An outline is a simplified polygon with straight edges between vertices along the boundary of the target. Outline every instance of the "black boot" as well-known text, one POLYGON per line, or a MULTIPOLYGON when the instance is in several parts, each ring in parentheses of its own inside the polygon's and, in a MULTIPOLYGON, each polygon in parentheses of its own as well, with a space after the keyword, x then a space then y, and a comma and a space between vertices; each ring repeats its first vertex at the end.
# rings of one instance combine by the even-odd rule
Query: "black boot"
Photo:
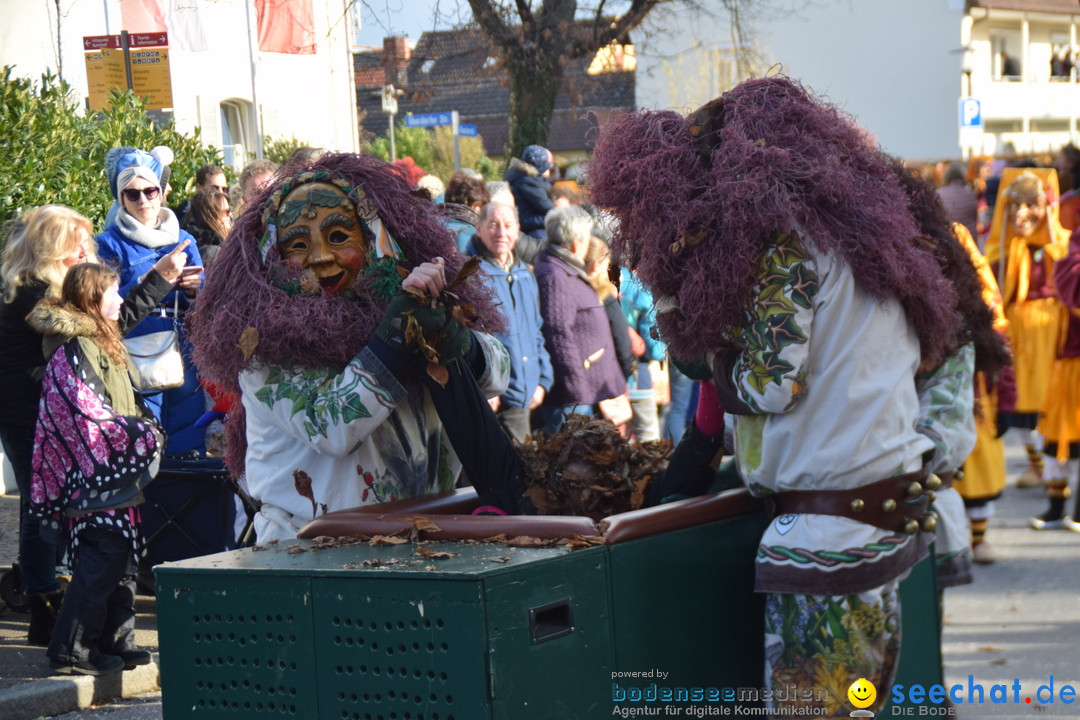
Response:
POLYGON ((28 643, 37 646, 48 646, 51 640, 53 630, 64 594, 62 590, 49 593, 33 593, 28 595, 30 611, 30 618, 28 636, 28 643))
POLYGON ((1049 502, 1049 508, 1043 513, 1030 519, 1029 523, 1032 528, 1038 530, 1054 529, 1064 527, 1065 521, 1065 503, 1070 494, 1067 480, 1055 479, 1047 482, 1047 494, 1049 502))
POLYGON ((1074 509, 1071 517, 1064 518, 1063 527, 1074 532, 1080 533, 1080 491, 1079 489, 1074 500, 1074 509))

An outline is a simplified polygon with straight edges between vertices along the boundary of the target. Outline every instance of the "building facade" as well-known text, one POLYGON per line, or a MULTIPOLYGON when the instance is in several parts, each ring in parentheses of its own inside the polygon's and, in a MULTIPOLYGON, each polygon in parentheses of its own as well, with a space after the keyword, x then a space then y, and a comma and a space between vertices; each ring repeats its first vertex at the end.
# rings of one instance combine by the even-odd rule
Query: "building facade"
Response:
POLYGON ((61 75, 79 98, 88 98, 90 92, 83 43, 84 36, 153 32, 162 21, 168 32, 168 55, 173 105, 163 111, 172 116, 179 131, 190 133, 198 126, 204 143, 223 149, 227 163, 238 168, 261 153, 261 137, 295 138, 310 146, 356 152, 359 148, 351 55, 353 28, 340 0, 292 0, 266 5, 301 9, 303 13, 290 13, 287 24, 293 24, 292 36, 311 38, 301 47, 280 47, 294 52, 260 51, 274 41, 259 18, 255 0, 76 0, 59 3, 61 16, 57 18, 57 3, 0 0, 0 66, 14 65, 14 76, 36 78, 46 71, 61 75))
POLYGON ((960 33, 963 51, 964 95, 979 100, 983 123, 981 128, 964 129, 960 137, 964 154, 1008 155, 1053 152, 1070 142, 1080 143, 1080 85, 1075 62, 1080 43, 1078 28, 1080 21, 1080 3, 1076 0, 969 0, 960 33))

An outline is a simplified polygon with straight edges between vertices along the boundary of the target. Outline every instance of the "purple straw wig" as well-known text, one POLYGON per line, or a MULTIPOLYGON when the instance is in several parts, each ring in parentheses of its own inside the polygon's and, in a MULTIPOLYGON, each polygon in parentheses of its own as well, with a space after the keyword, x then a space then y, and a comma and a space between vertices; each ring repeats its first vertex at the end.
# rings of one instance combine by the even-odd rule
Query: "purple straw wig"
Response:
POLYGON ((636 112, 618 118, 602 129, 589 170, 593 200, 621 221, 612 243, 618 261, 636 271, 658 298, 674 299, 679 310, 658 315, 659 331, 676 357, 690 359, 729 343, 750 309, 761 255, 773 234, 796 230, 820 252, 839 254, 851 268, 861 288, 879 298, 899 299, 920 340, 923 362, 935 365, 959 324, 954 293, 931 252, 914 240, 919 233, 898 180, 859 127, 834 107, 816 100, 799 84, 784 76, 747 81, 685 118, 673 112, 636 112))
MULTIPOLYGON (((284 290, 282 280, 298 275, 273 251, 264 263, 258 245, 266 230, 262 217, 276 190, 302 170, 287 175, 279 175, 251 201, 237 221, 206 275, 206 282, 187 321, 195 361, 201 376, 239 395, 239 374, 254 362, 289 367, 329 368, 339 373, 370 340, 389 299, 375 290, 376 281, 370 274, 360 273, 350 295, 300 294, 284 290), (257 332, 257 344, 250 358, 243 357, 241 337, 250 328, 257 332)), ((356 204, 360 191, 373 202, 378 215, 402 251, 400 266, 407 270, 440 256, 445 260, 447 279, 453 279, 464 264, 451 234, 437 219, 436 207, 411 195, 402 174, 374 155, 328 154, 301 169, 341 179, 356 189, 349 197, 356 204)), ((472 305, 480 319, 474 329, 485 331, 502 330, 504 319, 494 306, 493 295, 475 275, 455 290, 462 302, 472 305)), ((227 422, 227 462, 234 475, 242 475, 246 448, 243 406, 237 403, 227 422)))

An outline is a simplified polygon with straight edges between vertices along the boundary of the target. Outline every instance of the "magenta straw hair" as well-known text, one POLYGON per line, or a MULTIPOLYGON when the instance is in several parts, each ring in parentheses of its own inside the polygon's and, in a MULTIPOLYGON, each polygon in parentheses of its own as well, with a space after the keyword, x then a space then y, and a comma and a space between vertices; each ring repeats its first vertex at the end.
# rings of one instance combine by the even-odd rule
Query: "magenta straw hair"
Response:
POLYGON ((800 84, 782 76, 744 82, 687 119, 673 112, 636 112, 619 117, 601 130, 588 173, 593 200, 621 221, 612 242, 618 261, 636 271, 657 297, 670 296, 680 310, 658 316, 659 331, 676 357, 690 359, 728 343, 751 307, 755 280, 763 249, 775 233, 796 231, 819 252, 839 254, 851 268, 860 287, 878 298, 898 298, 919 336, 923 360, 935 365, 958 324, 954 293, 931 252, 913 239, 920 233, 908 210, 905 192, 862 130, 833 106, 815 100, 800 84), (682 238, 691 240, 673 253, 672 247, 682 238))

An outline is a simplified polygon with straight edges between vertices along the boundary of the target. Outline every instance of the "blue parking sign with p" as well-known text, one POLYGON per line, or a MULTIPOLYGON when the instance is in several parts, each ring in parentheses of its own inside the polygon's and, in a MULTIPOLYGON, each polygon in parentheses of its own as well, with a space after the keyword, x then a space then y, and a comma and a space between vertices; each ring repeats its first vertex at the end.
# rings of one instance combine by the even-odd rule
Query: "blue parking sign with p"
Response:
POLYGON ((977 98, 961 98, 959 101, 959 124, 960 128, 979 128, 983 127, 983 118, 981 110, 981 103, 977 98))

